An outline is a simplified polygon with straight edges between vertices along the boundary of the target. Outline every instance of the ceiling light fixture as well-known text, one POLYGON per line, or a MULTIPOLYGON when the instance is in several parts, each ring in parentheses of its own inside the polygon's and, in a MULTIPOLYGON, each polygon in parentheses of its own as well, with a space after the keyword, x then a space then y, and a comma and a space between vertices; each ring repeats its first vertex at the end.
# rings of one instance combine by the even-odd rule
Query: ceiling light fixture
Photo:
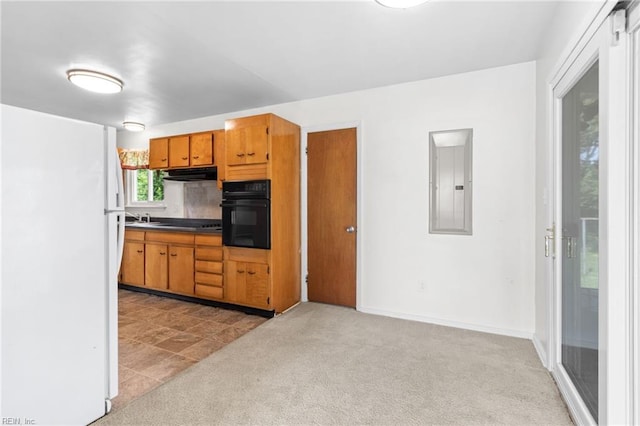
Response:
POLYGON ((376 0, 376 2, 386 7, 393 8, 399 8, 403 9, 413 7, 426 2, 428 0, 376 0))
POLYGON ((129 121, 124 121, 123 123, 123 127, 127 130, 135 132, 137 132, 145 130, 145 125, 141 123, 137 122, 129 121))
POLYGON ((123 88, 123 82, 120 80, 114 77, 104 73, 82 69, 72 69, 67 71, 67 78, 74 84, 84 89, 95 92, 107 94, 120 92, 123 88))

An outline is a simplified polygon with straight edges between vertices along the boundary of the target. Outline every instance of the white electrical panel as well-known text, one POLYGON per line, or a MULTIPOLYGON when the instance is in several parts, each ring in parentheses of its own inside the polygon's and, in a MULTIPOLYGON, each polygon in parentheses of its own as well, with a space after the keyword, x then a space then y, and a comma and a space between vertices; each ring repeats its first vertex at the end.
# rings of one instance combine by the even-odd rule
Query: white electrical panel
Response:
POLYGON ((471 174, 472 154, 472 129, 461 129, 444 131, 430 132, 430 226, 430 233, 444 233, 468 235, 472 233, 472 211, 471 207, 472 197, 472 178, 471 174))

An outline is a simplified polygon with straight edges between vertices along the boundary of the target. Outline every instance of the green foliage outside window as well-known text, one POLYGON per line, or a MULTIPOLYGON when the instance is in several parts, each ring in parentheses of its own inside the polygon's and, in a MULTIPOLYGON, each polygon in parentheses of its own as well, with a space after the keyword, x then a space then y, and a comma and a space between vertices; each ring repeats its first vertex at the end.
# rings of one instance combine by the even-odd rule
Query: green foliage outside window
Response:
POLYGON ((580 197, 581 243, 583 252, 581 258, 581 277, 580 284, 582 288, 599 289, 599 232, 598 228, 599 214, 599 110, 598 93, 582 93, 580 98, 581 106, 578 118, 578 130, 580 149, 580 197))
POLYGON ((150 173, 146 170, 138 170, 136 174, 137 201, 162 201, 164 198, 164 183, 163 179, 165 172, 160 170, 154 170, 150 173), (152 175, 152 197, 149 197, 149 176, 152 175))

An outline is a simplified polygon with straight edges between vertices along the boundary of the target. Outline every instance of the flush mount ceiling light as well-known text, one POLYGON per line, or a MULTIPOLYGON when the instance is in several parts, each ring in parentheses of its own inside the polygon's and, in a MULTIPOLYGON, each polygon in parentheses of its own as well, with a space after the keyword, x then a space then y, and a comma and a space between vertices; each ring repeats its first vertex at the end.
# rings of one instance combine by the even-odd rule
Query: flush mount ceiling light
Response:
POLYGON ((129 121, 124 121, 123 123, 123 127, 127 130, 135 132, 143 131, 145 129, 145 125, 141 123, 137 122, 129 121))
POLYGON ((386 7, 393 8, 409 8, 426 2, 428 0, 376 0, 376 2, 386 7))
POLYGON ((123 88, 123 82, 116 78, 107 74, 99 72, 83 69, 72 69, 67 71, 67 78, 74 84, 84 89, 95 92, 107 94, 120 92, 123 88))

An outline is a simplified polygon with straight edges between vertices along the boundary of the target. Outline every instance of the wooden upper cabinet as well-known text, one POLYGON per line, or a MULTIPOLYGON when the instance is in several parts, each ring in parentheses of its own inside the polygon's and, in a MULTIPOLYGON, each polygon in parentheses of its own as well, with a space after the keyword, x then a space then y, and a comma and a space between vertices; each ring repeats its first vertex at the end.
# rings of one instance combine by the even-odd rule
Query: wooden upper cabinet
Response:
POLYGON ((228 120, 225 125, 226 130, 225 137, 226 165, 229 166, 247 164, 254 164, 265 163, 268 161, 269 137, 268 131, 269 115, 257 116, 228 120))
POLYGON ((184 136, 169 137, 169 168, 180 167, 188 167, 190 164, 189 158, 190 156, 190 135, 184 136))
POLYGON ((216 157, 223 160, 223 150, 225 135, 225 130, 214 130, 198 133, 151 139, 149 142, 149 147, 150 169, 167 169, 196 167, 204 167, 216 165, 216 157), (221 147, 217 147, 218 142, 221 147))
POLYGON ((149 169, 164 169, 169 167, 169 138, 158 138, 149 140, 149 169))
POLYGON ((210 132, 204 133, 192 134, 190 140, 190 165, 195 167, 199 166, 214 165, 214 134, 210 132))
POLYGON ((245 136, 246 164, 266 163, 268 160, 268 127, 265 125, 259 125, 257 126, 252 126, 245 129, 245 136))

